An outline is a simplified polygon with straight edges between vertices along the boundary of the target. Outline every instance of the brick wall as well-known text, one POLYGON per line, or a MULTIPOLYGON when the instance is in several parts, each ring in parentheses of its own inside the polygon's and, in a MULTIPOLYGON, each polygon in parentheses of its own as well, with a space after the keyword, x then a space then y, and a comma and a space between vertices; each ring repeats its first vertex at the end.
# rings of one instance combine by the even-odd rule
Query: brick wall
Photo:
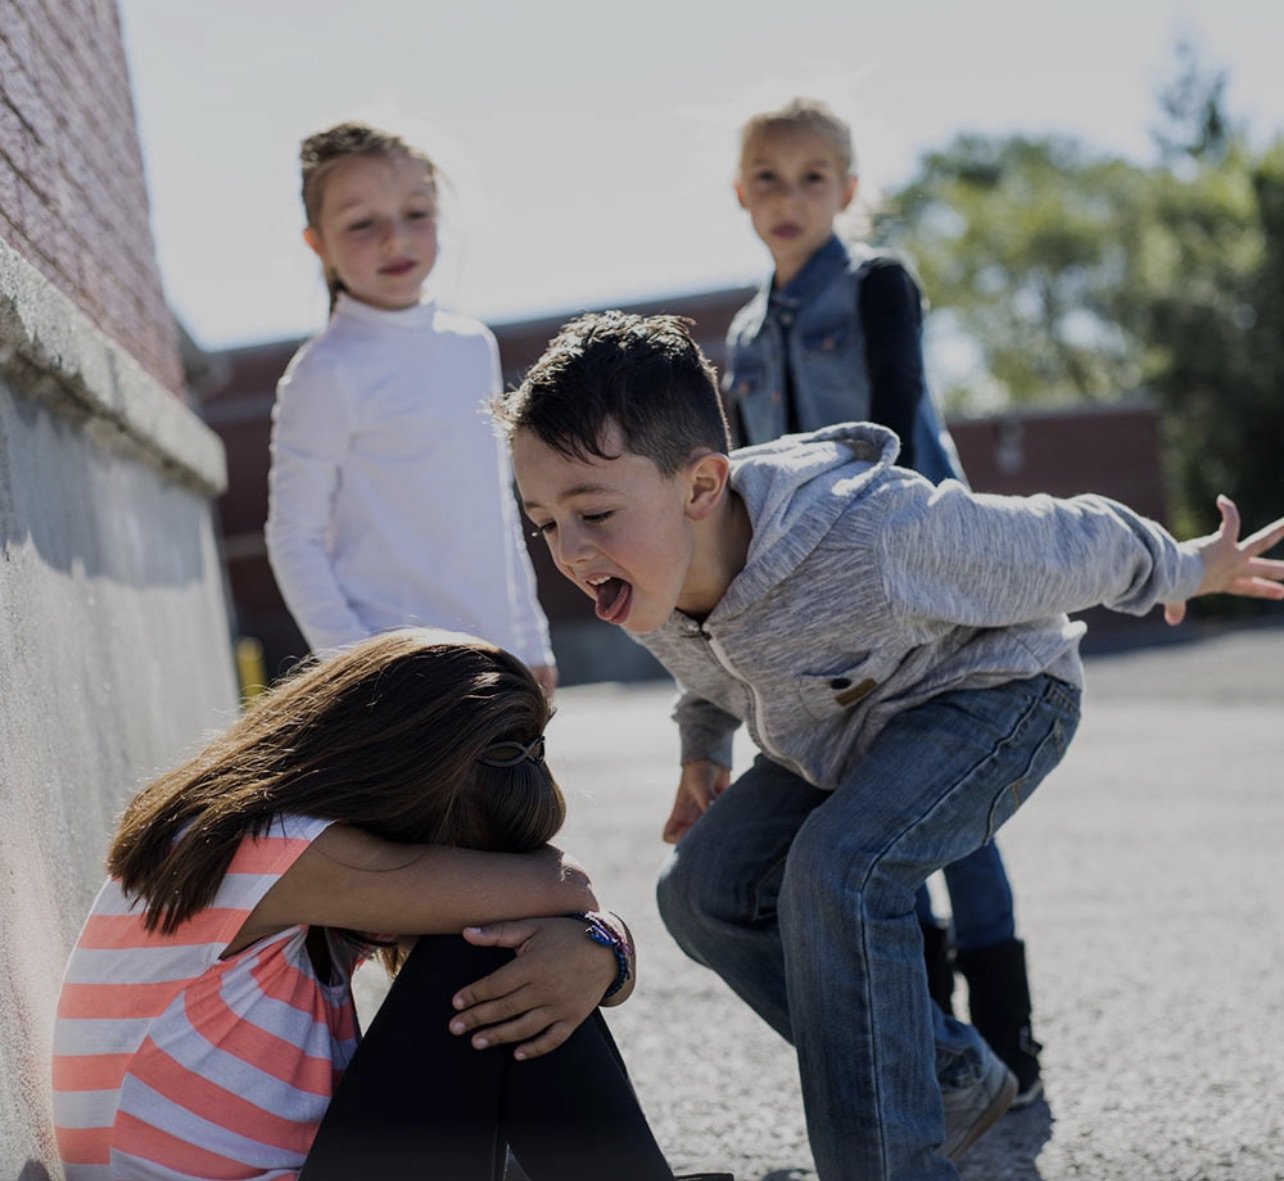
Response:
POLYGON ((0 0, 0 235, 165 387, 177 393, 183 386, 175 328, 164 301, 149 221, 149 208, 118 13, 114 0, 0 0))

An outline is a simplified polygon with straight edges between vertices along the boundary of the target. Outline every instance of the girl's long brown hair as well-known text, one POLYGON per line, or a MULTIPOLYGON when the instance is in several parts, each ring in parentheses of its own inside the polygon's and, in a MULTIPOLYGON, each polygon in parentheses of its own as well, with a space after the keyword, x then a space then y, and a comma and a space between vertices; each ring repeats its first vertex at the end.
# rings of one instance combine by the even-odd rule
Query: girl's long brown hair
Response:
POLYGON ((128 805, 109 853, 108 868, 129 895, 144 898, 146 927, 169 933, 212 901, 242 837, 265 832, 273 816, 287 813, 344 822, 390 841, 450 845, 495 851, 528 852, 549 841, 564 821, 564 796, 543 761, 523 760, 510 768, 485 765, 478 758, 500 742, 528 744, 542 734, 551 712, 547 699, 524 665, 505 651, 471 637, 426 630, 402 630, 371 638, 329 659, 309 665, 263 696, 230 728, 189 761, 150 783, 128 805))

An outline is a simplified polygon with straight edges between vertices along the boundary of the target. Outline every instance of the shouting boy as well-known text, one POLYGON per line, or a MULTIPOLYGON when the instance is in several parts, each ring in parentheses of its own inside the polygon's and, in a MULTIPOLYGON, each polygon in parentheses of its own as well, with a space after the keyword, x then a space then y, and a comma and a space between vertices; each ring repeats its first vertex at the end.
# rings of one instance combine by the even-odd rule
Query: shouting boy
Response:
POLYGON ((659 882, 660 911, 672 935, 691 958, 713 969, 797 1050, 811 1147, 821 1181, 938 1181, 958 1177, 952 1163, 1010 1104, 1016 1081, 971 1028, 945 1016, 929 999, 913 894, 930 873, 986 843, 1062 757, 1077 727, 1082 670, 1077 650, 1084 628, 1064 615, 1097 604, 1140 615, 1162 602, 1169 622, 1180 622, 1189 597, 1216 592, 1284 599, 1284 563, 1259 556, 1284 537, 1284 519, 1241 542, 1237 510, 1223 498, 1219 532, 1184 544, 1122 505, 1098 496, 1014 498, 973 494, 956 481, 937 486, 896 465, 896 435, 872 424, 844 424, 727 454, 727 430, 712 370, 679 319, 604 313, 571 321, 495 414, 510 436, 520 497, 562 573, 595 600, 598 617, 625 629, 663 662, 684 689, 676 710, 683 770, 663 836, 677 846, 659 882), (730 785, 732 735, 742 721, 763 753, 730 785))

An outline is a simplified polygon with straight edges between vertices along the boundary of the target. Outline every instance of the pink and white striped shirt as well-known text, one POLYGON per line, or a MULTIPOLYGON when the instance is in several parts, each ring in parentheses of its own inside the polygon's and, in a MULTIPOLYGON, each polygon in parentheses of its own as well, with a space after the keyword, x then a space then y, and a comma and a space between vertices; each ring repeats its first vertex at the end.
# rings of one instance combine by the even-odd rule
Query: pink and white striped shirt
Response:
POLYGON ((278 1181, 295 1178, 359 1036, 349 979, 356 960, 351 947, 331 941, 332 982, 319 981, 305 946, 308 928, 296 925, 223 960, 219 958, 261 898, 331 822, 290 816, 275 818, 264 837, 244 838, 212 903, 169 935, 144 930, 141 902, 128 900, 114 879, 101 890, 70 958, 60 997, 54 1036, 53 1089, 58 1150, 69 1181, 208 1181, 212 1179, 278 1181))

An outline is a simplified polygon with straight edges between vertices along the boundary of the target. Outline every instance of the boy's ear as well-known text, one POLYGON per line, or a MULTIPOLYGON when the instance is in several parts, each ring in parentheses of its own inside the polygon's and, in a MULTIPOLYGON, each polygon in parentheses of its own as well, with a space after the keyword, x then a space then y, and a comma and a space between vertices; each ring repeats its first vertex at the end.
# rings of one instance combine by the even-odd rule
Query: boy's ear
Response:
POLYGON ((698 521, 708 518, 723 500, 729 483, 730 463, 728 456, 720 452, 706 451, 691 459, 687 475, 688 492, 685 509, 688 518, 698 521))
POLYGON ((843 192, 843 197, 841 209, 845 211, 854 199, 858 190, 858 178, 853 175, 849 175, 846 179, 843 192))
POLYGON ((326 257, 324 247, 320 236, 312 226, 306 226, 303 231, 303 239, 310 249, 324 262, 326 257))
POLYGON ((738 177, 734 183, 734 187, 738 202, 742 209, 746 209, 746 193, 744 184, 738 177))

